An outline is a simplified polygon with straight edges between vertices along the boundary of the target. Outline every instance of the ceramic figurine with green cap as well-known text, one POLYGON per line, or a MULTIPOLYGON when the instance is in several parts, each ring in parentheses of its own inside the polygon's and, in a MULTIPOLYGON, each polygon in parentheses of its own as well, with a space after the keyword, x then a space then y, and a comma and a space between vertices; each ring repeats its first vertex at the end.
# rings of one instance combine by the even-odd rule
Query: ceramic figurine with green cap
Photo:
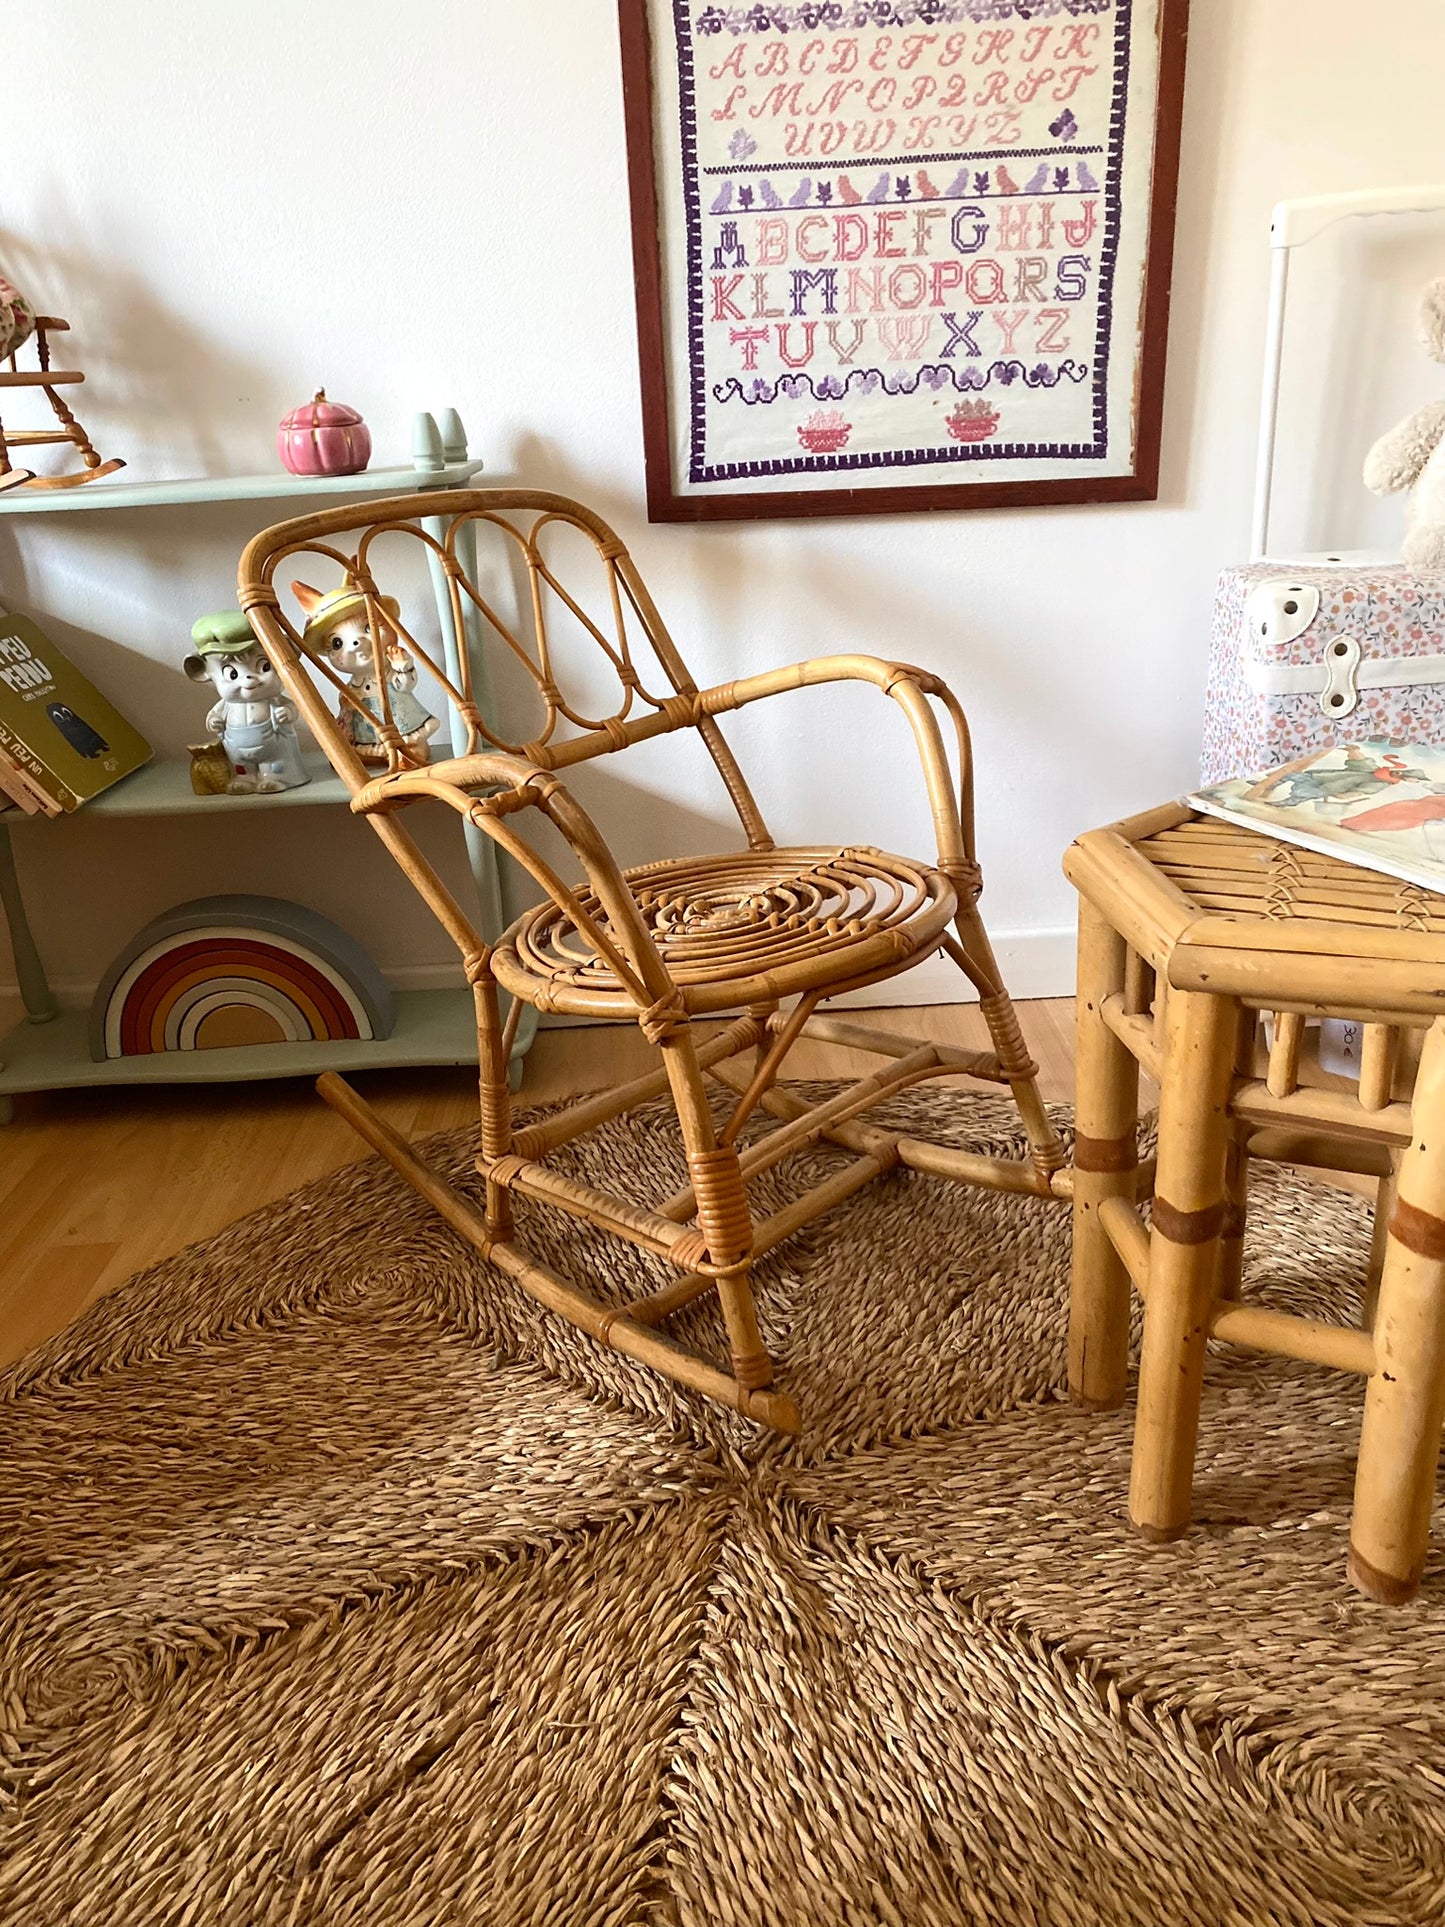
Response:
MULTIPOLYGON (((385 659, 385 707, 365 594, 351 582, 324 593, 296 580, 290 586, 306 617, 302 642, 346 681, 357 706, 344 702, 338 719, 362 762, 385 767, 388 757, 378 731, 388 709, 399 738, 403 760, 418 767, 429 761, 429 743, 440 723, 416 697, 417 665, 392 630, 381 637, 385 659)), ((382 625, 400 614, 395 598, 380 597, 375 604, 382 625)))
POLYGON ((295 710, 286 698, 274 668, 242 612, 228 611, 200 618, 192 628, 193 651, 184 658, 183 669, 191 681, 212 683, 218 698, 206 717, 206 729, 224 754, 228 768, 225 784, 207 771, 208 746, 193 748, 192 783, 200 794, 224 790, 230 794, 269 793, 299 787, 309 781, 297 739, 295 710))

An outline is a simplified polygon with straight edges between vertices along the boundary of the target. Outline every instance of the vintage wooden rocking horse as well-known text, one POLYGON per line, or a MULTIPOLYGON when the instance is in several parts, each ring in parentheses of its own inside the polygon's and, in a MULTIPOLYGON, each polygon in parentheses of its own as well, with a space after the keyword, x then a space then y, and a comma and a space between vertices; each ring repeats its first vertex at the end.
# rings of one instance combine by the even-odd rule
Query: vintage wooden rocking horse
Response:
POLYGON ((1067 1195, 1065 1159, 975 905, 981 881, 973 847, 970 751, 964 711, 942 681, 922 669, 860 655, 829 656, 698 690, 620 539, 587 507, 551 493, 504 489, 421 493, 292 519, 257 536, 240 562, 239 597, 290 694, 368 820, 456 943, 474 991, 481 1075, 480 1171, 486 1179, 486 1214, 442 1181, 340 1077, 324 1075, 319 1090, 474 1247, 540 1301, 607 1345, 784 1432, 800 1425, 794 1400, 775 1388, 749 1281, 755 1260, 894 1167, 1040 1196, 1067 1195), (808 684, 865 681, 903 710, 917 746, 937 844, 936 863, 891 855, 870 847, 777 847, 717 722, 718 715, 808 684), (623 871, 558 772, 684 728, 697 731, 741 820, 745 849, 623 871), (381 678, 380 712, 366 718, 388 754, 385 774, 366 769, 312 677, 353 707, 357 695, 281 605, 294 566, 315 581, 318 557, 363 596, 377 662, 403 653, 440 682, 465 725, 465 752, 418 768, 407 758, 381 678), (657 1071, 520 1129, 514 1128, 507 1062, 523 1002, 545 1011, 636 1023, 662 1056, 657 1071), (943 949, 978 991, 994 1050, 974 1051, 907 1040, 818 1013, 826 998, 900 974, 943 949), (546 899, 488 944, 402 826, 401 813, 427 799, 447 805, 509 852, 542 886, 546 899), (670 1090, 691 1178, 686 1189, 655 1199, 614 1196, 549 1167, 548 1155, 610 1119, 670 1090), (867 1110, 921 1080, 960 1073, 1012 1089, 1031 1149, 1025 1161, 966 1152, 865 1122, 867 1110), (678 1276, 624 1306, 610 1305, 536 1261, 514 1240, 513 1195, 553 1206, 671 1263, 678 1276), (473 700, 471 649, 484 640, 522 665, 540 700, 541 724, 529 741, 508 741, 473 700), (396 575, 378 581, 380 557, 417 549, 449 585, 455 648, 427 650, 398 614, 396 575), (827 1101, 811 1105, 776 1082, 791 1048, 805 1034, 877 1053, 883 1067, 827 1101), (853 1160, 781 1210, 756 1221, 748 1205, 751 1179, 824 1138, 853 1152, 853 1160), (602 649, 619 686, 611 713, 591 717, 558 668, 554 628, 563 622, 602 649), (673 1311, 716 1290, 727 1330, 731 1369, 684 1349, 657 1330, 673 1311), (483 594, 477 575, 477 535, 497 541, 525 581, 526 622, 509 622, 483 594), (604 615, 594 620, 544 553, 580 535, 592 548, 604 615), (522 832, 535 817, 547 818, 579 858, 586 882, 565 881, 522 832), (960 787, 955 786, 933 702, 945 709, 956 737, 960 787), (708 1104, 708 1078, 736 1098, 720 1124, 708 1104), (744 1145, 742 1128, 759 1108, 780 1122, 744 1145), (695 1019, 740 1012, 718 1035, 700 1036, 695 1019), (648 645, 652 663, 639 667, 633 638, 648 645), (502 1023, 499 985, 516 1000, 502 1023))

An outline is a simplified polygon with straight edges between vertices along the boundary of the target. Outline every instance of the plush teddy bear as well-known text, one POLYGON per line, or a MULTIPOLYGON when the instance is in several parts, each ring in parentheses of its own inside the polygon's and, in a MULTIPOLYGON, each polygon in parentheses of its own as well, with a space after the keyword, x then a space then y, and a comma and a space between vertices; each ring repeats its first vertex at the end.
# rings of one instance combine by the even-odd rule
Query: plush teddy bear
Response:
MULTIPOLYGON (((1445 569, 1445 401, 1435 401, 1415 411, 1373 445, 1364 464, 1363 479, 1369 490, 1384 495, 1414 487, 1401 554, 1406 561, 1420 568, 1445 569)), ((1421 304, 1422 341, 1432 359, 1445 363, 1445 276, 1427 286, 1421 304)))

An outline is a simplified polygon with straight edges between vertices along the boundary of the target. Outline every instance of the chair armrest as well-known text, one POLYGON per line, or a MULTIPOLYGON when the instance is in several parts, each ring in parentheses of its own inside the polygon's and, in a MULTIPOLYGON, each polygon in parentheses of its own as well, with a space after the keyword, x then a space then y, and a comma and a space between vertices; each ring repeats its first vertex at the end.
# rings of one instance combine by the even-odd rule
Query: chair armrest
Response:
POLYGON ((400 804, 427 797, 447 803, 500 845, 533 876, 644 1009, 676 1005, 677 991, 619 866, 596 825, 555 773, 505 751, 475 753, 389 774, 369 782, 353 796, 351 808, 360 815, 383 813, 400 804), (552 822, 576 855, 616 942, 612 942, 572 889, 505 819, 534 807, 552 822), (494 792, 480 798, 470 793, 479 787, 494 792))
POLYGON ((947 695, 946 685, 939 678, 918 666, 863 654, 848 654, 815 658, 725 683, 701 692, 700 702, 713 713, 739 708, 759 699, 803 687, 846 681, 868 682, 889 694, 898 683, 909 682, 928 695, 947 695))
POLYGON ((711 715, 734 710, 761 699, 803 687, 850 681, 868 682, 897 702, 907 716, 921 761, 939 853, 939 865, 961 894, 975 900, 982 886, 974 848, 972 755, 966 716, 956 696, 939 677, 915 665, 860 654, 816 658, 716 686, 700 693, 699 705, 711 715), (957 744, 959 776, 957 793, 938 722, 929 699, 940 701, 952 718, 957 744))
POLYGON ((543 794, 555 788, 567 794, 555 775, 505 751, 487 751, 431 761, 418 767, 399 769, 373 779, 354 794, 351 805, 354 812, 365 815, 387 810, 389 806, 421 797, 440 797, 465 811, 478 800, 468 792, 489 787, 501 793, 486 800, 494 813, 503 814, 538 805, 543 794))

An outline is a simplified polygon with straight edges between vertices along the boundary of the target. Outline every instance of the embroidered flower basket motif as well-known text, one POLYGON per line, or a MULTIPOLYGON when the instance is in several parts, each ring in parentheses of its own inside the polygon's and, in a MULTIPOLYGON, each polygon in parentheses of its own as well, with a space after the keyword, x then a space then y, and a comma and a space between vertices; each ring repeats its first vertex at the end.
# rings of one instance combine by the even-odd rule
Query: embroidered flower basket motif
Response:
POLYGON ((798 438, 806 448, 815 453, 834 453, 845 447, 853 426, 840 411, 819 409, 810 414, 798 427, 798 438))
POLYGON ((985 401, 971 399, 961 402, 944 420, 950 438, 962 443, 981 442, 993 436, 999 425, 1000 417, 997 409, 985 401))

